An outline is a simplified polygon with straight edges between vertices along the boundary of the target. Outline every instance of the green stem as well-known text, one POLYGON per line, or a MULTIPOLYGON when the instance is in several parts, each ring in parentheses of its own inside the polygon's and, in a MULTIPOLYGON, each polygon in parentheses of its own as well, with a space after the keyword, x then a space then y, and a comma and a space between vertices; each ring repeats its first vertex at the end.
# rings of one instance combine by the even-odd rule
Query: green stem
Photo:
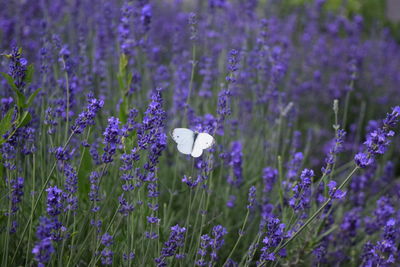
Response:
POLYGON ((226 265, 228 261, 232 256, 241 239, 243 235, 244 229, 246 225, 250 211, 251 210, 247 209, 246 217, 245 218, 241 229, 239 233, 239 236, 235 244, 223 265, 223 266, 227 266, 226 265))
MULTIPOLYGON (((274 253, 275 253, 284 248, 302 232, 318 215, 332 200, 332 197, 329 197, 325 203, 309 218, 307 220, 288 240, 282 245, 277 247, 274 251, 274 253)), ((337 189, 338 190, 342 189, 350 180, 352 176, 359 168, 357 165, 341 184, 337 189)))
MULTIPOLYGON (((30 250, 31 233, 32 228, 30 226, 28 236, 28 243, 26 251, 25 262, 25 266, 28 266, 28 261, 30 250)), ((35 191, 35 178, 36 174, 35 167, 36 169, 35 153, 33 153, 33 162, 32 171, 33 169, 32 177, 32 181, 33 191, 35 191)), ((34 217, 33 216, 33 211, 35 199, 34 194, 32 194, 31 205, 31 212, 30 216, 34 217)))
POLYGON ((194 77, 196 62, 195 63, 196 57, 196 46, 197 45, 193 44, 192 49, 192 63, 191 76, 189 84, 189 90, 187 99, 185 107, 185 111, 184 114, 186 123, 188 123, 187 112, 189 103, 192 90, 193 85, 194 77))
MULTIPOLYGON (((14 261, 17 253, 22 242, 26 232, 28 228, 31 225, 35 211, 37 208, 39 204, 39 202, 46 188, 46 187, 50 180, 51 176, 55 169, 57 165, 57 161, 55 161, 42 187, 40 192, 39 193, 37 200, 36 200, 30 215, 21 235, 22 237, 18 243, 17 248, 16 246, 15 252, 11 261, 11 265, 14 261)), ((63 147, 64 151, 67 145, 68 145, 73 135, 74 134, 71 134, 63 147)))

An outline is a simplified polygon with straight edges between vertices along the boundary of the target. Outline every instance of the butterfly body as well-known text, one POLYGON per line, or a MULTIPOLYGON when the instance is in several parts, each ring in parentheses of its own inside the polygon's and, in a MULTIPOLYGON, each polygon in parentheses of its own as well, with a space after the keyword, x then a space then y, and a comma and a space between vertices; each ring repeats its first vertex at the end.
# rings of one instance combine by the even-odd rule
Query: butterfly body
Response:
POLYGON ((204 149, 210 148, 214 143, 214 138, 207 133, 198 133, 186 128, 177 128, 173 130, 172 137, 177 144, 178 151, 184 154, 190 155, 194 157, 200 157, 202 154, 204 149))

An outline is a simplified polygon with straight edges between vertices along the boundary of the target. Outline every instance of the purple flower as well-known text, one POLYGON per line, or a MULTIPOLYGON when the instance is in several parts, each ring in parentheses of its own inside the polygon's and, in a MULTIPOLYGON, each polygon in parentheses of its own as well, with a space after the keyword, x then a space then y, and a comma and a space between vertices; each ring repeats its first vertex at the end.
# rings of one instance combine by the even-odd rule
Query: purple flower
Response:
POLYGON ((300 181, 295 185, 293 189, 292 189, 294 193, 293 197, 289 200, 289 205, 296 211, 303 210, 309 207, 311 190, 310 188, 311 186, 313 176, 314 178, 314 174, 313 170, 305 169, 301 172, 300 181))
POLYGON ((149 31, 150 27, 151 20, 152 16, 152 6, 149 4, 145 4, 147 5, 144 5, 141 11, 141 21, 145 32, 149 31))
POLYGON ((263 177, 262 175, 264 186, 263 191, 264 193, 268 193, 272 190, 277 178, 278 174, 278 170, 270 167, 267 167, 263 169, 263 177))
POLYGON ((91 173, 89 179, 90 184, 89 199, 90 201, 95 202, 100 201, 99 192, 99 187, 98 183, 99 183, 100 174, 99 173, 94 171, 94 172, 91 173))
POLYGON ((73 133, 77 134, 81 134, 88 125, 94 125, 94 119, 98 111, 103 107, 104 103, 104 101, 95 99, 92 94, 88 94, 88 104, 86 110, 79 114, 74 124, 71 129, 73 133))
POLYGON ((118 118, 110 117, 108 120, 108 126, 103 134, 104 138, 103 144, 105 145, 104 150, 104 152, 102 156, 102 161, 105 163, 109 163, 113 161, 113 156, 116 152, 117 146, 122 143, 121 142, 121 131, 119 127, 120 122, 118 118))
POLYGON ((63 191, 55 186, 54 187, 50 187, 45 191, 48 193, 47 200, 47 213, 51 216, 53 217, 58 215, 63 211, 64 203, 63 191))
POLYGON ((354 158, 356 164, 361 168, 366 168, 366 167, 371 165, 374 161, 374 159, 368 154, 361 152, 359 153, 357 153, 354 158))
POLYGON ((156 217, 151 216, 147 216, 147 222, 153 224, 158 224, 160 221, 160 219, 156 217))
POLYGON ((293 180, 296 176, 297 177, 299 171, 304 157, 302 152, 296 152, 293 156, 291 160, 291 161, 288 162, 287 167, 287 173, 286 175, 289 181, 293 180))
POLYGON ((236 187, 240 187, 243 182, 243 176, 242 159, 243 155, 242 150, 242 145, 240 141, 236 141, 234 142, 233 142, 231 146, 232 146, 231 151, 229 155, 229 160, 228 164, 232 167, 235 180, 232 179, 232 177, 229 177, 228 182, 229 183, 236 186, 236 187))
POLYGON ((356 154, 354 159, 357 165, 361 168, 365 168, 370 165, 374 162, 374 157, 379 154, 383 154, 385 153, 390 142, 389 138, 394 136, 395 132, 389 129, 397 125, 397 123, 400 116, 400 106, 397 106, 392 109, 392 112, 387 114, 386 118, 383 121, 383 126, 374 130, 368 134, 365 143, 368 153, 363 153, 363 152, 356 154))
POLYGON ((236 197, 237 196, 231 195, 230 195, 228 200, 226 204, 226 206, 230 208, 234 208, 235 207, 236 197))
POLYGON ((275 261, 276 257, 272 250, 278 246, 284 239, 286 237, 284 232, 285 224, 281 223, 279 219, 272 216, 266 217, 266 234, 262 242, 264 246, 261 249, 261 253, 259 261, 257 265, 261 264, 267 261, 275 261))
POLYGON ((108 248, 104 248, 101 252, 101 261, 103 265, 112 265, 113 261, 113 254, 112 250, 108 248))
POLYGON ((256 198, 256 188, 257 187, 254 186, 250 187, 248 194, 248 202, 247 209, 252 209, 254 205, 256 198))
POLYGON ((66 178, 65 183, 65 191, 64 196, 66 200, 67 203, 66 210, 76 210, 78 205, 77 202, 78 200, 76 195, 74 194, 77 192, 78 178, 76 170, 70 165, 66 163, 64 167, 64 174, 66 178))
POLYGON ((108 247, 112 245, 113 243, 113 236, 107 233, 103 234, 101 238, 101 242, 104 246, 108 247))
POLYGON ((155 240, 153 239, 158 239, 158 237, 159 237, 157 233, 153 232, 147 232, 146 230, 145 235, 145 237, 148 239, 155 240))
POLYGON ((35 257, 35 260, 38 262, 38 266, 45 266, 45 263, 49 262, 51 256, 55 251, 54 247, 50 238, 46 238, 36 243, 32 251, 35 257))
POLYGON ((211 254, 210 252, 211 260, 212 262, 216 262, 218 259, 217 253, 225 243, 224 238, 224 236, 228 233, 225 227, 224 227, 220 225, 216 225, 218 226, 214 226, 212 230, 212 237, 210 240, 211 254))
POLYGON ((200 181, 201 183, 201 176, 197 176, 197 177, 198 178, 194 179, 190 176, 189 177, 185 175, 184 176, 181 181, 184 183, 185 183, 191 188, 193 188, 197 186, 200 181))
POLYGON ((367 267, 372 266, 392 266, 399 260, 398 237, 398 226, 393 218, 390 218, 386 223, 384 227, 383 232, 379 241, 377 241, 375 245, 369 241, 365 244, 364 249, 362 256, 363 266, 367 267))
POLYGON ((329 196, 333 199, 341 199, 345 197, 347 193, 341 190, 336 188, 337 183, 335 181, 331 180, 327 185, 329 189, 329 196))
POLYGON ((22 59, 21 51, 23 51, 16 47, 14 47, 10 55, 10 59, 11 61, 9 65, 9 74, 13 79, 15 84, 19 91, 23 92, 25 85, 24 79, 26 74, 27 68, 27 60, 23 58, 22 59))
POLYGON ((12 188, 11 195, 11 214, 14 214, 19 210, 18 203, 20 203, 22 199, 23 194, 24 194, 23 190, 24 186, 24 180, 22 177, 18 177, 18 178, 10 180, 11 190, 12 188))
POLYGON ((336 161, 336 155, 342 151, 343 147, 343 140, 346 134, 345 130, 339 129, 331 147, 327 156, 325 159, 326 166, 322 167, 322 173, 326 175, 329 174, 332 170, 332 168, 336 161))
POLYGON ((212 237, 206 234, 201 236, 200 247, 197 253, 197 254, 201 256, 200 260, 196 261, 195 265, 200 266, 210 265, 210 266, 218 260, 218 256, 217 254, 225 242, 224 237, 227 233, 226 228, 220 225, 218 225, 213 227, 212 233, 212 237), (210 259, 211 260, 207 261, 206 258, 209 253, 210 259))
POLYGON ((54 149, 55 156, 57 160, 62 161, 68 161, 71 157, 70 152, 62 147, 58 147, 54 149))
POLYGON ((171 230, 170 235, 168 239, 164 244, 164 246, 161 251, 161 255, 157 258, 156 257, 155 261, 157 264, 157 266, 166 266, 166 258, 169 257, 176 255, 177 252, 180 247, 183 247, 184 243, 184 235, 186 231, 186 228, 176 225, 172 227, 171 226, 171 230))

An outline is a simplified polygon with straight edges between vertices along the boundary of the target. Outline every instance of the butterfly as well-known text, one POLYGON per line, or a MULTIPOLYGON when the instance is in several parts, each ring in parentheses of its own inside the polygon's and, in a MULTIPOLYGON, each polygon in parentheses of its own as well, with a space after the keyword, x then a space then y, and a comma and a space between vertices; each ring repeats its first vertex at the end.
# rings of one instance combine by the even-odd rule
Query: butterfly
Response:
POLYGON ((196 158, 202 155, 204 149, 210 148, 214 143, 214 138, 210 134, 206 133, 198 133, 186 128, 175 128, 172 133, 173 140, 177 143, 177 147, 178 151, 184 154, 190 155, 196 158))

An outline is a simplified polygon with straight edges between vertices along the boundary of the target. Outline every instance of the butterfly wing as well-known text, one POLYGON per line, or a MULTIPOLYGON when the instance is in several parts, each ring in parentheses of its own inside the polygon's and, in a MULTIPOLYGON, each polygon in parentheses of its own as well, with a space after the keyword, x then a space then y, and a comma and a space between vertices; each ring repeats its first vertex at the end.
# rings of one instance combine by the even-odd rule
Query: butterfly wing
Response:
POLYGON ((199 133, 194 143, 193 148, 191 154, 194 157, 200 157, 202 154, 204 149, 210 148, 214 143, 214 139, 210 134, 206 133, 199 133))
POLYGON ((190 155, 191 154, 194 142, 194 133, 192 130, 184 128, 177 128, 173 130, 172 136, 173 140, 177 143, 177 147, 178 151, 184 154, 190 155))

